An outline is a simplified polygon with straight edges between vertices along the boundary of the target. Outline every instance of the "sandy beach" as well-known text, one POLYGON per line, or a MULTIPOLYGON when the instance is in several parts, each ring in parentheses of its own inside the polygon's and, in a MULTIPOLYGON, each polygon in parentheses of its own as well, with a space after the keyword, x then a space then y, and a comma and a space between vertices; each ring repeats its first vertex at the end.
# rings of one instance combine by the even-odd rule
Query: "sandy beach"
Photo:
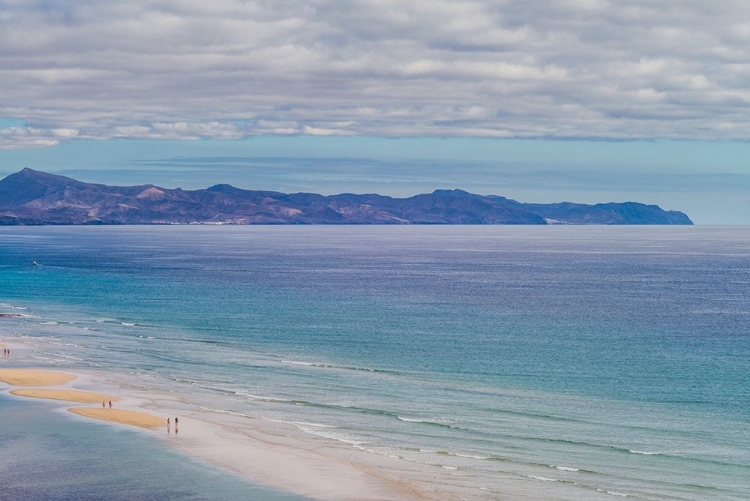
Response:
MULTIPOLYGON (((9 394, 14 396, 83 403, 98 403, 111 400, 125 407, 116 409, 96 407, 69 407, 68 411, 82 417, 153 430, 163 429, 165 435, 173 439, 173 445, 186 452, 233 471, 263 484, 318 499, 333 500, 367 500, 371 501, 431 499, 418 494, 411 485, 395 479, 385 478, 344 459, 327 455, 318 450, 303 447, 288 437, 267 435, 251 428, 237 428, 232 425, 205 421, 199 416, 180 416, 181 433, 176 435, 174 426, 167 432, 166 418, 142 411, 142 406, 153 407, 153 401, 138 394, 117 396, 101 391, 88 391, 70 386, 74 380, 79 387, 89 388, 93 379, 98 380, 106 375, 76 375, 67 373, 32 369, 2 369, 0 373, 0 382, 17 387, 42 386, 65 386, 61 388, 10 389, 9 394)), ((173 410, 168 412, 172 416, 178 414, 173 410)))
POLYGON ((24 387, 35 386, 48 386, 61 385, 77 379, 75 375, 58 372, 40 370, 20 369, 0 369, 0 381, 13 386, 20 386, 24 387))
POLYGON ((84 403, 99 403, 105 401, 111 401, 115 402, 120 400, 119 397, 107 395, 101 393, 76 390, 24 389, 20 390, 11 390, 9 394, 20 396, 45 399, 66 401, 84 403))
POLYGON ((83 416, 95 419, 145 428, 152 428, 165 426, 165 419, 143 412, 119 409, 74 407, 67 409, 71 412, 83 416))

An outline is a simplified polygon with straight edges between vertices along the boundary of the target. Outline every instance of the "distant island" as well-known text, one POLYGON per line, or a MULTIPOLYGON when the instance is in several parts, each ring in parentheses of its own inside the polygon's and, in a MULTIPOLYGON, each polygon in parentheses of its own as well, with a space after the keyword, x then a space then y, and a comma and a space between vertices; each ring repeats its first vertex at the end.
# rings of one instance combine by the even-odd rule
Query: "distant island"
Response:
POLYGON ((199 190, 166 189, 152 185, 121 187, 81 182, 70 178, 25 168, 0 180, 0 225, 98 225, 161 224, 450 224, 505 225, 591 224, 604 225, 693 225, 688 216, 680 211, 666 211, 657 206, 634 202, 606 203, 591 205, 566 202, 547 204, 523 203, 496 195, 478 195, 459 190, 441 190, 405 198, 395 198, 374 194, 343 194, 327 196, 309 193, 288 194, 271 191, 244 190, 223 183, 199 190))

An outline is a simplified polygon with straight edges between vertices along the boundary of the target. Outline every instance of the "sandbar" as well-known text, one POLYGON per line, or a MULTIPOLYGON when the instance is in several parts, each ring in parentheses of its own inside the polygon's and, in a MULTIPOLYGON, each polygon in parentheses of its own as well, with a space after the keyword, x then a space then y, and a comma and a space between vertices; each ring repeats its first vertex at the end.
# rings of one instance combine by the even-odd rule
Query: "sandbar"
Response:
POLYGON ((120 400, 119 397, 113 397, 98 393, 79 390, 59 390, 37 389, 24 389, 20 390, 14 390, 10 391, 11 394, 19 396, 48 399, 70 401, 84 403, 102 402, 107 400, 116 401, 120 400))
POLYGON ((151 428, 165 426, 165 419, 143 412, 115 409, 73 407, 68 409, 69 411, 79 415, 95 419, 141 427, 146 428, 151 428))
POLYGON ((16 369, 0 369, 0 381, 13 386, 41 386, 60 385, 76 379, 74 375, 56 372, 38 370, 16 369))

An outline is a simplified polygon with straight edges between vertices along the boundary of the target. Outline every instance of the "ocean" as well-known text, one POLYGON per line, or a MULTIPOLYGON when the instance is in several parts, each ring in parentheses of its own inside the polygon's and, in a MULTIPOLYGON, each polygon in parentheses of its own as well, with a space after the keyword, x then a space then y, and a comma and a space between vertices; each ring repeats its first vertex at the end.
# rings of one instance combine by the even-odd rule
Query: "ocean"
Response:
POLYGON ((181 413, 258 423, 301 443, 332 450, 364 468, 410 482, 417 490, 442 499, 612 499, 737 500, 750 498, 750 228, 742 227, 276 226, 153 226, 145 227, 0 227, 0 313, 17 313, 22 317, 0 319, 0 340, 21 342, 30 347, 25 364, 64 370, 115 373, 124 387, 179 397, 181 413))

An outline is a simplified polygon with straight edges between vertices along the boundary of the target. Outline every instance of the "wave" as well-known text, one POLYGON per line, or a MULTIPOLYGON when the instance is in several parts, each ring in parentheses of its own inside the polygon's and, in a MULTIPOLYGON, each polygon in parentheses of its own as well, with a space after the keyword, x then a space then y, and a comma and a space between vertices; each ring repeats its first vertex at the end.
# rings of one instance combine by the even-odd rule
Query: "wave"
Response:
POLYGON ((317 365, 316 364, 309 362, 295 361, 281 360, 281 363, 293 365, 297 365, 314 367, 317 365))
MULTIPOLYGON (((234 395, 246 397, 255 400, 270 402, 291 403, 303 403, 303 401, 296 401, 291 399, 287 399, 275 397, 265 396, 252 394, 244 391, 232 391, 234 395)), ((200 386, 199 384, 195 386, 200 386)))
POLYGON ((9 303, 0 303, 0 308, 4 309, 21 310, 27 310, 27 307, 16 306, 9 303))
POLYGON ((200 388, 217 392, 227 395, 236 395, 237 393, 236 391, 216 386, 205 384, 199 383, 195 381, 180 378, 176 378, 175 381, 182 383, 187 383, 193 386, 200 388))
POLYGON ((386 369, 341 365, 328 363, 312 362, 292 360, 280 359, 280 363, 289 365, 293 365, 316 368, 342 370, 375 373, 401 376, 407 374, 406 372, 386 369))
POLYGON ((251 415, 234 411, 224 409, 220 409, 202 406, 195 406, 202 410, 223 414, 231 415, 239 417, 249 418, 253 419, 257 419, 256 417, 251 415))
POLYGON ((404 422, 411 423, 418 423, 430 425, 452 429, 463 429, 451 423, 456 421, 445 418, 413 418, 396 415, 397 419, 404 422))
POLYGON ((623 493, 615 491, 611 491, 597 488, 596 491, 598 492, 620 497, 633 497, 633 495, 627 493, 623 493))
POLYGON ((418 452, 428 454, 434 454, 444 456, 449 456, 472 459, 483 460, 489 460, 494 458, 492 456, 480 455, 454 452, 442 450, 429 449, 409 447, 399 447, 400 450, 414 452, 418 452))
POLYGON ((407 418, 400 416, 395 412, 384 410, 365 407, 353 406, 341 404, 323 403, 291 398, 274 397, 270 396, 253 394, 245 391, 233 391, 235 395, 249 398, 254 400, 302 406, 307 406, 317 408, 335 410, 395 418, 401 421, 418 423, 454 429, 465 429, 442 422, 439 420, 454 421, 446 418, 438 418, 434 420, 429 420, 414 418, 407 418))
POLYGON ((648 455, 646 456, 655 455, 669 455, 663 452, 642 451, 634 450, 628 450, 629 453, 640 455, 648 455))
POLYGON ((263 418, 263 420, 272 422, 276 422, 286 424, 290 424, 298 427, 303 426, 319 428, 339 428, 338 426, 325 424, 321 423, 317 423, 301 421, 292 421, 282 420, 267 418, 263 418))
POLYGON ((561 471, 576 472, 580 472, 581 470, 582 469, 571 467, 562 466, 556 465, 547 465, 551 468, 553 468, 561 471))
POLYGON ((455 453, 453 454, 457 457, 468 458, 481 460, 485 460, 490 459, 490 456, 483 456, 467 454, 455 453))
POLYGON ((294 426, 299 430, 311 435, 333 440, 350 445, 359 446, 367 444, 368 442, 345 433, 334 431, 340 428, 338 426, 312 422, 283 420, 268 418, 259 418, 264 421, 284 424, 294 426))
POLYGON ((559 482, 563 480, 546 477, 534 475, 523 475, 524 477, 532 479, 544 481, 549 482, 559 482))
POLYGON ((369 442, 358 439, 347 434, 332 431, 328 431, 324 429, 320 429, 317 427, 311 427, 297 426, 297 428, 306 433, 323 438, 333 440, 350 445, 360 446, 365 445, 369 442))
POLYGON ((738 467, 750 469, 750 466, 724 461, 720 461, 702 458, 685 456, 674 454, 664 451, 646 451, 634 450, 623 447, 613 445, 592 443, 572 440, 525 436, 515 436, 509 435, 509 437, 524 440, 547 443, 569 444, 575 446, 587 447, 619 453, 631 454, 649 456, 656 456, 692 462, 710 464, 738 467))

